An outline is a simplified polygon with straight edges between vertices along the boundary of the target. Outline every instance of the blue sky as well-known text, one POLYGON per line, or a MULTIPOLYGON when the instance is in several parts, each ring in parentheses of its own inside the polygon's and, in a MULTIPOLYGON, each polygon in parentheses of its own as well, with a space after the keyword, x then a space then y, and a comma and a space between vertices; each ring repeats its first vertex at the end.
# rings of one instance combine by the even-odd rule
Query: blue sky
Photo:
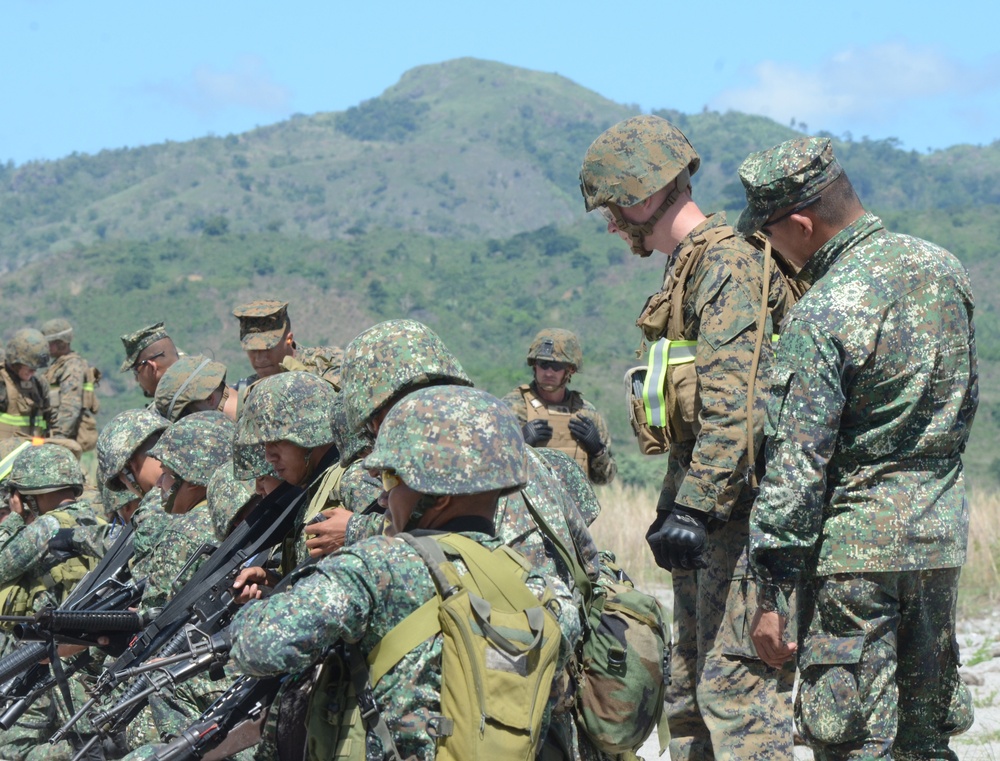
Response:
POLYGON ((5 0, 0 11, 0 160, 26 161, 243 131, 282 120, 293 114, 342 110, 381 93, 411 67, 469 56, 560 74, 612 100, 647 110, 664 107, 687 112, 734 109, 855 138, 898 138, 905 148, 923 150, 962 143, 987 144, 1000 138, 1000 46, 995 43, 1000 7, 996 2, 947 3, 891 0, 751 3, 745 2, 620 4, 557 0, 451 1, 343 3, 338 0, 286 0, 282 3, 175 0, 169 3, 62 0, 5 0))

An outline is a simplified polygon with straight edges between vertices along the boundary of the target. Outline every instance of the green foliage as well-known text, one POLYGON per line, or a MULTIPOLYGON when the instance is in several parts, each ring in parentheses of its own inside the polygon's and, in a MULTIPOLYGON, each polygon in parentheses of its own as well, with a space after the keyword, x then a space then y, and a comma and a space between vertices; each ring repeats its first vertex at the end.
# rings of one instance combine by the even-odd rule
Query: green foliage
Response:
POLYGON ((407 100, 375 98, 363 102, 358 106, 349 108, 346 112, 338 115, 335 123, 337 129, 352 138, 367 141, 387 141, 400 143, 411 137, 419 129, 420 119, 429 109, 428 104, 407 100))

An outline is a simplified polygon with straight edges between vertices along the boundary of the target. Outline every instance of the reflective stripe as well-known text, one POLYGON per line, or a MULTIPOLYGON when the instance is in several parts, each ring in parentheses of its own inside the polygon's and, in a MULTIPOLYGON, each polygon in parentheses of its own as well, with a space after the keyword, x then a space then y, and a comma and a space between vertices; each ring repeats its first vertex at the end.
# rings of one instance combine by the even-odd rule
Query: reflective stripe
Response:
POLYGON ((95 389, 95 385, 92 383, 86 383, 86 381, 83 385, 83 389, 86 393, 88 391, 92 393, 95 389))
MULTIPOLYGON (((0 424, 5 424, 14 427, 29 427, 31 424, 31 418, 26 416, 18 416, 5 413, 0 413, 0 424)), ((41 430, 47 430, 47 422, 43 419, 39 418, 36 422, 35 427, 41 430)))
POLYGON ((667 412, 664 390, 667 379, 668 366, 694 362, 697 341, 671 341, 664 338, 652 345, 650 349, 646 375, 643 384, 642 395, 647 424, 652 427, 667 427, 667 412))
POLYGON ((5 479, 10 473, 14 461, 19 453, 33 444, 31 440, 26 440, 0 461, 0 480, 5 479))

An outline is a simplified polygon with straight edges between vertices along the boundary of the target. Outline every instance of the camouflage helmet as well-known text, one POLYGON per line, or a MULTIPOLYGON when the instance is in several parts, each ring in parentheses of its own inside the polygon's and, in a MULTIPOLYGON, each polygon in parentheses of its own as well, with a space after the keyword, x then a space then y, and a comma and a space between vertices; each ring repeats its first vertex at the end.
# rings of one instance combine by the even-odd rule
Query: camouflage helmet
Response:
POLYGON ((118 477, 134 453, 149 437, 168 428, 169 422, 154 412, 147 409, 133 409, 121 413, 104 426, 97 439, 96 446, 98 462, 98 481, 108 489, 117 492, 124 491, 126 487, 118 477))
POLYGON ((253 481, 239 480, 234 476, 234 470, 232 461, 227 460, 218 467, 209 480, 207 487, 207 500, 212 522, 216 537, 220 542, 225 539, 231 528, 234 519, 241 509, 255 494, 253 481))
POLYGON ((252 386, 238 420, 234 445, 242 447, 280 441, 287 441, 307 449, 332 443, 333 439, 330 427, 330 416, 336 392, 330 383, 312 374, 301 372, 285 372, 262 379, 252 386))
POLYGON ((468 386, 473 385, 458 361, 435 333, 422 323, 404 318, 380 323, 368 329, 352 340, 346 349, 341 374, 342 392, 345 396, 348 424, 351 430, 359 432, 380 409, 403 393, 433 382, 444 382, 468 386))
POLYGON ((588 212, 611 203, 620 206, 634 206, 673 182, 685 169, 693 176, 700 166, 700 158, 683 133, 667 120, 657 116, 643 115, 627 119, 613 126, 600 135, 587 150, 580 173, 581 192, 588 212))
POLYGON ((62 318, 56 318, 44 322, 41 327, 41 331, 47 341, 61 341, 69 343, 73 340, 73 327, 68 321, 62 318))
POLYGON ((126 507, 130 502, 139 500, 139 498, 130 491, 113 491, 102 484, 99 490, 100 494, 100 500, 106 514, 110 515, 126 507))
MULTIPOLYGON (((264 444, 241 445, 234 440, 233 451, 233 463, 234 477, 239 480, 248 480, 266 476, 278 477, 273 465, 265 459, 264 444)), ((237 437, 240 429, 239 423, 237 423, 237 437)))
POLYGON ((363 454, 366 450, 370 450, 373 443, 373 439, 366 429, 356 432, 351 431, 347 422, 347 414, 345 398, 343 393, 338 393, 332 406, 330 424, 334 442, 340 455, 340 465, 346 468, 363 454))
POLYGON ((582 371, 583 358, 581 345, 577 335, 568 330, 556 328, 547 328, 540 330, 533 340, 527 355, 527 362, 528 366, 534 366, 536 360, 541 359, 569 364, 573 366, 576 372, 582 371))
POLYGON ((216 411, 195 412, 170 426, 148 454, 185 482, 206 487, 214 471, 224 462, 231 458, 234 429, 234 423, 222 413, 216 411))
POLYGON ((154 402, 157 411, 171 422, 176 422, 186 414, 190 405, 207 400, 225 382, 227 369, 225 365, 202 355, 190 355, 181 357, 164 372, 156 387, 154 402))
POLYGON ((83 492, 84 476, 78 461, 66 447, 38 440, 43 443, 36 443, 19 453, 14 462, 8 480, 9 488, 26 495, 44 494, 72 487, 77 496, 83 492))
POLYGON ((497 398, 481 390, 458 386, 435 386, 418 390, 408 395, 392 408, 381 425, 373 452, 364 459, 364 466, 370 469, 391 469, 412 489, 430 495, 452 495, 475 494, 499 490, 507 492, 521 488, 527 481, 526 449, 519 422, 511 409, 497 398))
POLYGON ((17 331, 7 345, 6 350, 6 362, 12 365, 17 364, 23 365, 33 370, 43 368, 48 365, 49 361, 48 341, 40 331, 30 328, 25 328, 17 331))

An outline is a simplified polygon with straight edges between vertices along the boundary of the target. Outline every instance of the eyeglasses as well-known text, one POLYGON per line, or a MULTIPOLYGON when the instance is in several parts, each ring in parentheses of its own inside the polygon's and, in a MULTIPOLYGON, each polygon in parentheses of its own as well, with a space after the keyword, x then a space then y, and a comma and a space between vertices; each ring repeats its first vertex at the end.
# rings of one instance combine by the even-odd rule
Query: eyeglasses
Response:
POLYGON ((609 206, 601 206, 598 210, 607 223, 612 224, 617 224, 614 213, 612 211, 609 206))
POLYGON ((159 352, 144 359, 138 362, 132 369, 134 376, 138 377, 141 369, 154 360, 164 356, 166 352, 159 352))
POLYGON ((550 371, 556 371, 556 372, 564 370, 568 366, 567 363, 545 360, 536 360, 535 366, 543 370, 550 371))
POLYGON ((394 471, 386 469, 381 471, 381 476, 383 491, 387 493, 402 483, 401 481, 394 471))
POLYGON ((761 231, 766 235, 770 234, 768 229, 783 220, 819 202, 823 196, 817 195, 798 204, 788 211, 776 218, 767 221, 761 227, 761 231))

